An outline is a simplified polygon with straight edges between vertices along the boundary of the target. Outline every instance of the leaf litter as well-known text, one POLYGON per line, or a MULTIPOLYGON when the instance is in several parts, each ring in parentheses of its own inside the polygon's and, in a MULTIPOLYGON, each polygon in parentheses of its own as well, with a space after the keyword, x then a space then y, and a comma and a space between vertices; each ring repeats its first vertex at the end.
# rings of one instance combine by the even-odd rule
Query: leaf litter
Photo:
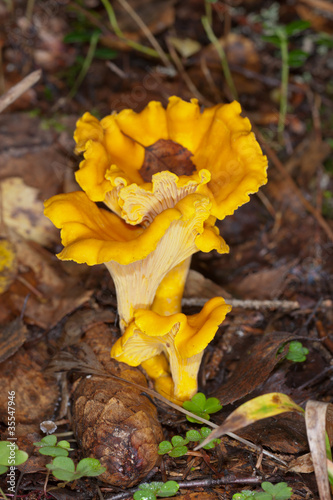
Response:
MULTIPOLYGON (((279 152, 286 170, 277 167, 272 152, 268 184, 263 190, 264 197, 253 198, 251 203, 220 224, 221 232, 232 248, 229 256, 197 255, 193 263, 203 285, 189 286, 189 295, 194 301, 185 303, 189 311, 197 312, 195 303, 210 298, 212 286, 222 288, 231 298, 239 301, 214 342, 206 351, 200 381, 205 394, 219 398, 224 407, 213 423, 223 419, 226 424, 243 404, 250 406, 253 399, 277 392, 305 408, 306 418, 303 427, 290 413, 260 421, 260 446, 276 451, 275 458, 226 436, 207 462, 197 457, 169 459, 152 469, 153 480, 178 479, 184 498, 229 498, 243 487, 236 482, 242 478, 249 487, 254 469, 258 485, 263 479, 285 480, 294 490, 294 498, 329 498, 325 442, 325 429, 331 441, 331 406, 330 369, 332 353, 320 339, 329 341, 332 334, 332 244, 330 240, 331 215, 322 224, 321 207, 332 186, 329 167, 330 148, 326 128, 327 118, 324 112, 318 121, 319 109, 314 95, 319 89, 305 82, 305 92, 294 78, 290 86, 292 110, 287 117, 286 145, 279 152), (304 365, 296 366, 283 359, 289 342, 299 336, 302 328, 302 337, 311 337, 310 353, 304 365), (293 427, 300 446, 282 447, 293 427), (278 307, 279 301, 299 303, 299 308, 287 310, 278 307), (305 115, 308 121, 314 123, 314 134, 308 134, 302 126, 305 115), (245 307, 246 299, 259 300, 258 312, 245 307), (276 309, 259 308, 268 299, 276 302, 276 309), (223 467, 230 482, 217 482, 223 467), (277 435, 274 448, 274 426, 277 434, 283 422, 287 430, 277 435), (310 454, 304 452, 308 441, 310 454)), ((79 100, 67 101, 66 116, 50 120, 21 113, 39 106, 45 116, 54 114, 44 97, 52 87, 52 105, 60 110, 67 83, 54 70, 68 70, 83 46, 66 46, 58 42, 70 27, 70 19, 65 12, 56 11, 34 35, 37 43, 29 56, 44 68, 44 80, 11 105, 0 118, 1 148, 0 154, 1 204, 1 240, 11 247, 12 260, 1 268, 1 347, 0 377, 3 387, 16 391, 20 406, 16 416, 18 437, 36 460, 32 445, 42 420, 58 418, 59 380, 44 370, 52 357, 68 369, 73 412, 80 413, 80 405, 96 405, 103 415, 103 403, 96 398, 94 380, 98 381, 120 422, 126 415, 136 432, 141 426, 132 419, 126 398, 132 389, 96 374, 86 379, 84 372, 94 362, 108 359, 109 347, 101 338, 117 336, 116 311, 107 307, 113 300, 110 279, 102 270, 61 264, 53 256, 59 249, 58 234, 43 217, 41 207, 42 200, 59 192, 76 189, 73 172, 76 167, 70 152, 75 119, 87 108, 97 106, 100 114, 107 114, 110 108, 142 107, 153 98, 161 100, 174 93, 189 98, 193 97, 182 77, 187 74, 207 100, 215 102, 227 95, 216 53, 200 31, 200 16, 189 6, 164 2, 160 24, 134 1, 133 6, 155 36, 174 25, 183 39, 198 39, 202 47, 194 54, 182 53, 183 70, 174 77, 167 76, 142 55, 135 55, 108 30, 99 41, 119 51, 115 63, 126 77, 115 76, 110 94, 110 69, 98 59, 93 60, 91 72, 79 91, 79 100), (76 348, 81 338, 92 343, 93 356, 78 375, 74 375, 76 348), (42 48, 47 29, 52 35, 42 48), (13 190, 15 186, 20 191, 21 203, 13 190), (143 90, 141 97, 135 92, 139 85, 143 90)), ((261 61, 256 30, 245 1, 245 12, 224 10, 226 30, 230 19, 244 27, 244 36, 227 33, 225 49, 245 108, 256 124, 266 126, 266 143, 271 141, 269 124, 277 123, 277 113, 271 89, 278 86, 278 72, 267 75, 261 61)), ((138 390, 137 395, 144 412, 151 407, 157 436, 163 431, 166 438, 189 428, 183 416, 170 406, 138 390), (158 416, 152 401, 156 402, 158 416)), ((25 43, 23 36, 13 44, 13 32, 9 35, 6 8, 0 15, 5 17, 5 80, 8 87, 20 80, 20 49, 25 43), (9 72, 7 64, 15 68, 9 72)), ((283 15, 311 17, 315 31, 333 31, 322 10, 328 5, 314 1, 284 7, 283 15)), ((45 474, 42 464, 38 463, 25 471, 20 487, 24 495, 33 495, 31 480, 42 493, 45 474)), ((105 498, 119 494, 119 487, 94 480, 89 483, 79 480, 78 484, 86 498, 97 498, 99 487, 105 498)), ((123 11, 121 28, 144 44, 143 35, 123 11)), ((89 432, 89 413, 81 431, 66 418, 62 431, 74 429, 79 443, 89 432)), ((128 468, 128 486, 139 481, 141 472, 128 468)), ((264 64, 274 73, 274 57, 267 47, 264 64)), ((142 371, 132 368, 130 378, 146 384, 142 371)), ((325 81, 325 72, 320 73, 320 58, 314 72, 319 85, 325 81)), ((64 494, 53 492, 59 498, 80 498, 67 487, 64 494)), ((245 437, 256 444, 256 433, 249 426, 245 430, 245 437)), ((137 451, 140 442, 150 443, 145 433, 141 441, 126 442, 137 451)), ((6 437, 6 412, 1 412, 1 431, 6 437)), ((41 6, 36 2, 34 23, 41 15, 41 6)), ((86 24, 90 19, 84 5, 81 11, 86 24)), ((145 423, 144 432, 151 433, 151 424, 145 423)), ((330 111, 327 95, 323 94, 323 102, 330 111)), ((0 408, 7 407, 4 391, 0 408)), ((20 21, 23 32, 29 25, 20 21)))

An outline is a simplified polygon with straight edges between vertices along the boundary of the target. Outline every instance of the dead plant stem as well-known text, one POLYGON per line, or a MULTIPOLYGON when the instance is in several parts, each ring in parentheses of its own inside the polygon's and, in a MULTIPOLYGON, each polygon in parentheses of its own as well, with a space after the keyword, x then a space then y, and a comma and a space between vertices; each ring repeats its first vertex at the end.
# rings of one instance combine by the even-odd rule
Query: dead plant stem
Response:
POLYGON ((207 17, 205 15, 202 19, 202 23, 205 30, 207 36, 210 41, 214 46, 219 56, 221 63, 224 76, 233 99, 238 99, 237 91, 233 81, 229 66, 224 49, 215 34, 207 17))
POLYGON ((34 85, 40 78, 42 74, 41 70, 37 70, 31 73, 18 83, 14 86, 9 89, 5 94, 0 97, 0 112, 1 112, 12 103, 21 95, 34 85))
POLYGON ((162 48, 155 37, 147 26, 141 18, 133 9, 129 3, 125 0, 117 0, 128 13, 136 23, 145 35, 151 44, 159 55, 161 60, 167 68, 172 66, 167 55, 162 48))
POLYGON ((302 192, 286 169, 276 154, 270 146, 269 146, 260 132, 253 123, 253 129, 258 139, 261 144, 265 149, 268 156, 274 165, 284 178, 287 178, 289 182, 295 193, 298 197, 306 209, 313 215, 328 237, 333 243, 333 232, 328 224, 325 220, 322 215, 305 197, 302 192))
POLYGON ((193 96, 194 96, 203 104, 207 106, 211 106, 213 104, 203 96, 197 88, 189 76, 184 67, 175 49, 171 43, 167 40, 168 49, 172 59, 176 67, 187 86, 193 96))
POLYGON ((152 57, 160 58, 160 54, 154 49, 145 46, 130 39, 126 37, 122 31, 119 26, 115 15, 114 10, 109 0, 101 0, 107 12, 109 19, 110 24, 118 38, 124 42, 130 47, 152 57))

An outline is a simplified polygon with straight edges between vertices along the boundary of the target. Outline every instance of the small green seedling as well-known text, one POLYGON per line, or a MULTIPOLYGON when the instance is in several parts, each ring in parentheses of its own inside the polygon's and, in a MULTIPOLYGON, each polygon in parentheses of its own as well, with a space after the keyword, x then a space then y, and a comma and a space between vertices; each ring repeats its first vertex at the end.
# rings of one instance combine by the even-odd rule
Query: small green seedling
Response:
POLYGON ((185 439, 178 435, 172 437, 171 441, 162 441, 159 446, 158 454, 162 455, 167 454, 174 458, 180 457, 186 455, 188 451, 187 445, 190 439, 186 438, 185 439))
POLYGON ((302 20, 296 20, 286 25, 278 24, 279 10, 279 5, 274 3, 270 12, 266 11, 266 13, 262 12, 262 16, 264 21, 263 26, 265 35, 261 38, 266 41, 272 44, 280 50, 282 66, 281 79, 280 113, 278 127, 278 131, 281 139, 284 130, 288 101, 288 89, 289 71, 290 67, 298 68, 303 65, 309 54, 299 49, 293 50, 289 49, 290 38, 301 33, 310 26, 310 22, 302 20))
POLYGON ((239 493, 237 493, 233 495, 232 500, 253 500, 254 498, 254 494, 255 492, 248 490, 243 490, 239 493))
MULTIPOLYGON (((186 445, 190 442, 200 443, 209 436, 212 430, 207 427, 202 427, 200 431, 196 430, 189 430, 186 434, 186 438, 182 438, 181 436, 177 435, 172 437, 171 441, 162 441, 159 446, 158 454, 162 455, 167 454, 172 457, 175 458, 183 456, 187 454, 188 450, 186 445)), ((213 449, 215 445, 220 443, 220 439, 214 439, 202 448, 207 449, 213 449)))
POLYGON ((46 435, 41 441, 33 443, 36 447, 39 447, 39 453, 43 455, 54 457, 68 457, 68 452, 72 450, 69 442, 64 440, 57 442, 57 437, 54 435, 46 435))
MULTIPOLYGON (((212 397, 207 399, 205 395, 199 392, 200 393, 195 394, 190 401, 185 401, 183 404, 183 408, 207 420, 210 420, 210 414, 215 413, 222 409, 222 406, 217 398, 212 397)), ((187 420, 193 423, 201 423, 190 416, 186 416, 187 420)))
POLYGON ((264 482, 260 484, 264 491, 260 492, 256 492, 247 490, 243 490, 242 492, 233 495, 232 500, 287 500, 291 498, 292 494, 292 488, 288 487, 287 483, 283 482, 278 483, 275 485, 269 482, 264 482))
MULTIPOLYGON (((191 430, 187 431, 186 435, 187 439, 192 442, 196 442, 200 444, 203 441, 210 435, 212 431, 210 428, 206 427, 202 427, 199 431, 195 430, 191 430)), ((222 441, 219 439, 214 439, 204 446, 202 447, 206 450, 212 449, 216 446, 215 445, 220 443, 222 441)))
POLYGON ((143 483, 139 485, 139 490, 134 493, 133 498, 135 500, 156 500, 156 497, 170 497, 175 495, 179 489, 179 484, 175 481, 168 481, 164 483, 163 482, 159 482, 143 483))
POLYGON ((71 458, 64 456, 56 456, 51 464, 46 464, 46 467, 51 470, 54 477, 60 480, 68 482, 76 480, 84 476, 97 476, 106 471, 106 467, 102 467, 100 461, 94 458, 85 458, 80 461, 75 469, 75 464, 71 458))
POLYGON ((0 475, 7 472, 10 466, 17 466, 22 464, 28 459, 28 455, 25 451, 19 450, 18 446, 14 443, 8 440, 9 441, 0 441, 0 475))
MULTIPOLYGON (((298 341, 291 341, 289 344, 289 349, 286 355, 285 359, 286 359, 293 362, 303 362, 306 360, 306 356, 309 352, 308 348, 303 347, 302 343, 298 341)), ((278 351, 279 352, 283 351, 284 346, 278 351)))

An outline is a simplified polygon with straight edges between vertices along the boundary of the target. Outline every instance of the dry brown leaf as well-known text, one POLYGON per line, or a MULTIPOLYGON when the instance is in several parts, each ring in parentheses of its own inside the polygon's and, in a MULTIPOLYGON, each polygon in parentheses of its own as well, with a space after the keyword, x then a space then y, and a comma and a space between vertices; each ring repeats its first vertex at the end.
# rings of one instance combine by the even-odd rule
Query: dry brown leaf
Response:
POLYGON ((176 49, 182 57, 187 58, 193 55, 198 52, 201 48, 201 44, 196 40, 194 40, 189 38, 181 39, 183 38, 173 37, 168 37, 168 39, 176 49))
POLYGON ((20 317, 0 328, 0 363, 1 363, 13 355, 21 346, 25 341, 28 335, 28 331, 21 317, 20 317))
MULTIPOLYGON (((50 127, 42 127, 43 123, 41 119, 24 114, 0 114, 0 180, 12 177, 21 177, 26 185, 34 187, 40 191, 42 200, 54 195, 61 190, 65 172, 71 165, 69 154, 63 154, 63 148, 58 145, 58 133, 50 127)), ((62 122, 69 130, 74 130, 76 117, 67 116, 62 122)), ((63 132, 68 138, 74 150, 74 142, 69 133, 63 132)))
POLYGON ((287 332, 272 332, 259 339, 248 352, 243 354, 243 359, 239 362, 235 371, 226 382, 217 390, 212 395, 217 397, 222 405, 229 404, 240 399, 250 393, 258 386, 265 381, 275 366, 285 355, 285 348, 282 353, 278 353, 281 346, 295 338, 295 336, 287 332))
POLYGON ((53 376, 46 376, 43 372, 43 365, 47 359, 47 352, 45 344, 41 342, 28 348, 23 348, 0 365, 0 386, 7 389, 0 391, 0 420, 7 425, 8 411, 7 413, 8 391, 15 391, 15 410, 16 421, 22 424, 33 424, 38 428, 41 421, 52 417, 58 400, 59 394, 57 382, 53 376))
POLYGON ((50 220, 45 217, 43 212, 44 210, 43 203, 39 198, 39 190, 25 184, 22 178, 16 177, 10 177, 0 182, 0 188, 2 192, 3 200, 3 220, 5 225, 9 228, 15 230, 17 234, 26 239, 34 241, 46 246, 58 241, 59 237, 58 234, 50 220))
POLYGON ((200 273, 194 270, 190 269, 187 278, 184 291, 184 298, 192 298, 209 299, 218 296, 220 296, 226 299, 232 297, 228 292, 208 278, 206 278, 200 273))
POLYGON ((269 269, 264 269, 255 273, 249 274, 239 282, 230 284, 230 289, 237 295, 251 299, 272 299, 278 296, 287 275, 294 263, 294 262, 278 266, 280 267, 269 269))
POLYGON ((307 454, 301 456, 290 462, 289 465, 288 470, 291 471, 299 473, 312 473, 314 470, 311 453, 307 453, 307 454))
POLYGON ((306 403, 305 414, 306 425, 307 433, 312 460, 320 497, 320 500, 331 500, 331 496, 327 470, 327 461, 325 439, 325 431, 327 432, 331 445, 333 441, 333 404, 310 400, 306 403))
POLYGON ((302 408, 298 405, 287 395, 280 393, 268 393, 249 400, 244 403, 234 410, 219 427, 215 428, 210 435, 203 440, 200 444, 196 446, 195 450, 198 450, 207 444, 212 440, 252 424, 257 421, 286 412, 295 412, 303 414, 302 408))
POLYGON ((145 157, 144 162, 140 170, 140 174, 145 182, 151 182, 152 176, 154 174, 166 170, 174 173, 179 176, 182 175, 190 175, 196 169, 191 159, 193 155, 189 150, 171 140, 161 139, 152 145, 145 148, 145 157))
MULTIPOLYGON (((58 323, 63 317, 76 309, 91 297, 93 290, 86 290, 81 284, 78 276, 73 277, 68 275, 64 269, 67 268, 50 253, 35 243, 18 239, 15 243, 16 249, 21 267, 25 267, 27 273, 20 276, 21 281, 15 283, 8 292, 8 301, 14 314, 20 314, 27 294, 30 294, 25 312, 25 317, 32 323, 46 329, 50 328, 58 323), (22 284, 22 277, 25 281, 26 285, 22 284)), ((81 266, 81 278, 87 271, 86 266, 81 266)))

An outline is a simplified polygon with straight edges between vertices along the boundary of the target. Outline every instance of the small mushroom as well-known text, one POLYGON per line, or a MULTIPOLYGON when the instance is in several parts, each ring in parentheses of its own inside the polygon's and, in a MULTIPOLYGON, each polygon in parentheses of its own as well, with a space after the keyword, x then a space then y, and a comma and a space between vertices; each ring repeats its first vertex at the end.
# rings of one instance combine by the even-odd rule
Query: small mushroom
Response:
POLYGON ((112 347, 111 356, 132 366, 137 366, 150 360, 145 369, 155 380, 155 388, 162 394, 170 399, 181 401, 189 399, 197 392, 197 376, 204 350, 214 337, 220 325, 231 308, 222 298, 217 297, 208 301, 199 313, 191 316, 179 313, 168 316, 163 316, 153 311, 141 309, 135 311, 133 320, 123 335, 112 347), (171 378, 161 356, 161 353, 165 355, 169 362, 171 378))
MULTIPOLYGON (((214 225, 215 219, 210 216, 211 202, 206 196, 195 194, 189 195, 177 203, 175 207, 161 212, 148 227, 134 226, 128 224, 115 214, 100 208, 83 192, 74 192, 55 196, 45 202, 45 214, 61 231, 61 237, 64 248, 57 256, 62 260, 70 260, 91 265, 105 263, 114 281, 116 289, 121 328, 123 331, 133 318, 134 310, 148 308, 152 306, 158 287, 167 274, 198 250, 208 252, 215 248, 220 254, 228 251, 227 245, 219 235, 218 230, 214 225)), ((177 297, 177 304, 181 303, 177 297)))

